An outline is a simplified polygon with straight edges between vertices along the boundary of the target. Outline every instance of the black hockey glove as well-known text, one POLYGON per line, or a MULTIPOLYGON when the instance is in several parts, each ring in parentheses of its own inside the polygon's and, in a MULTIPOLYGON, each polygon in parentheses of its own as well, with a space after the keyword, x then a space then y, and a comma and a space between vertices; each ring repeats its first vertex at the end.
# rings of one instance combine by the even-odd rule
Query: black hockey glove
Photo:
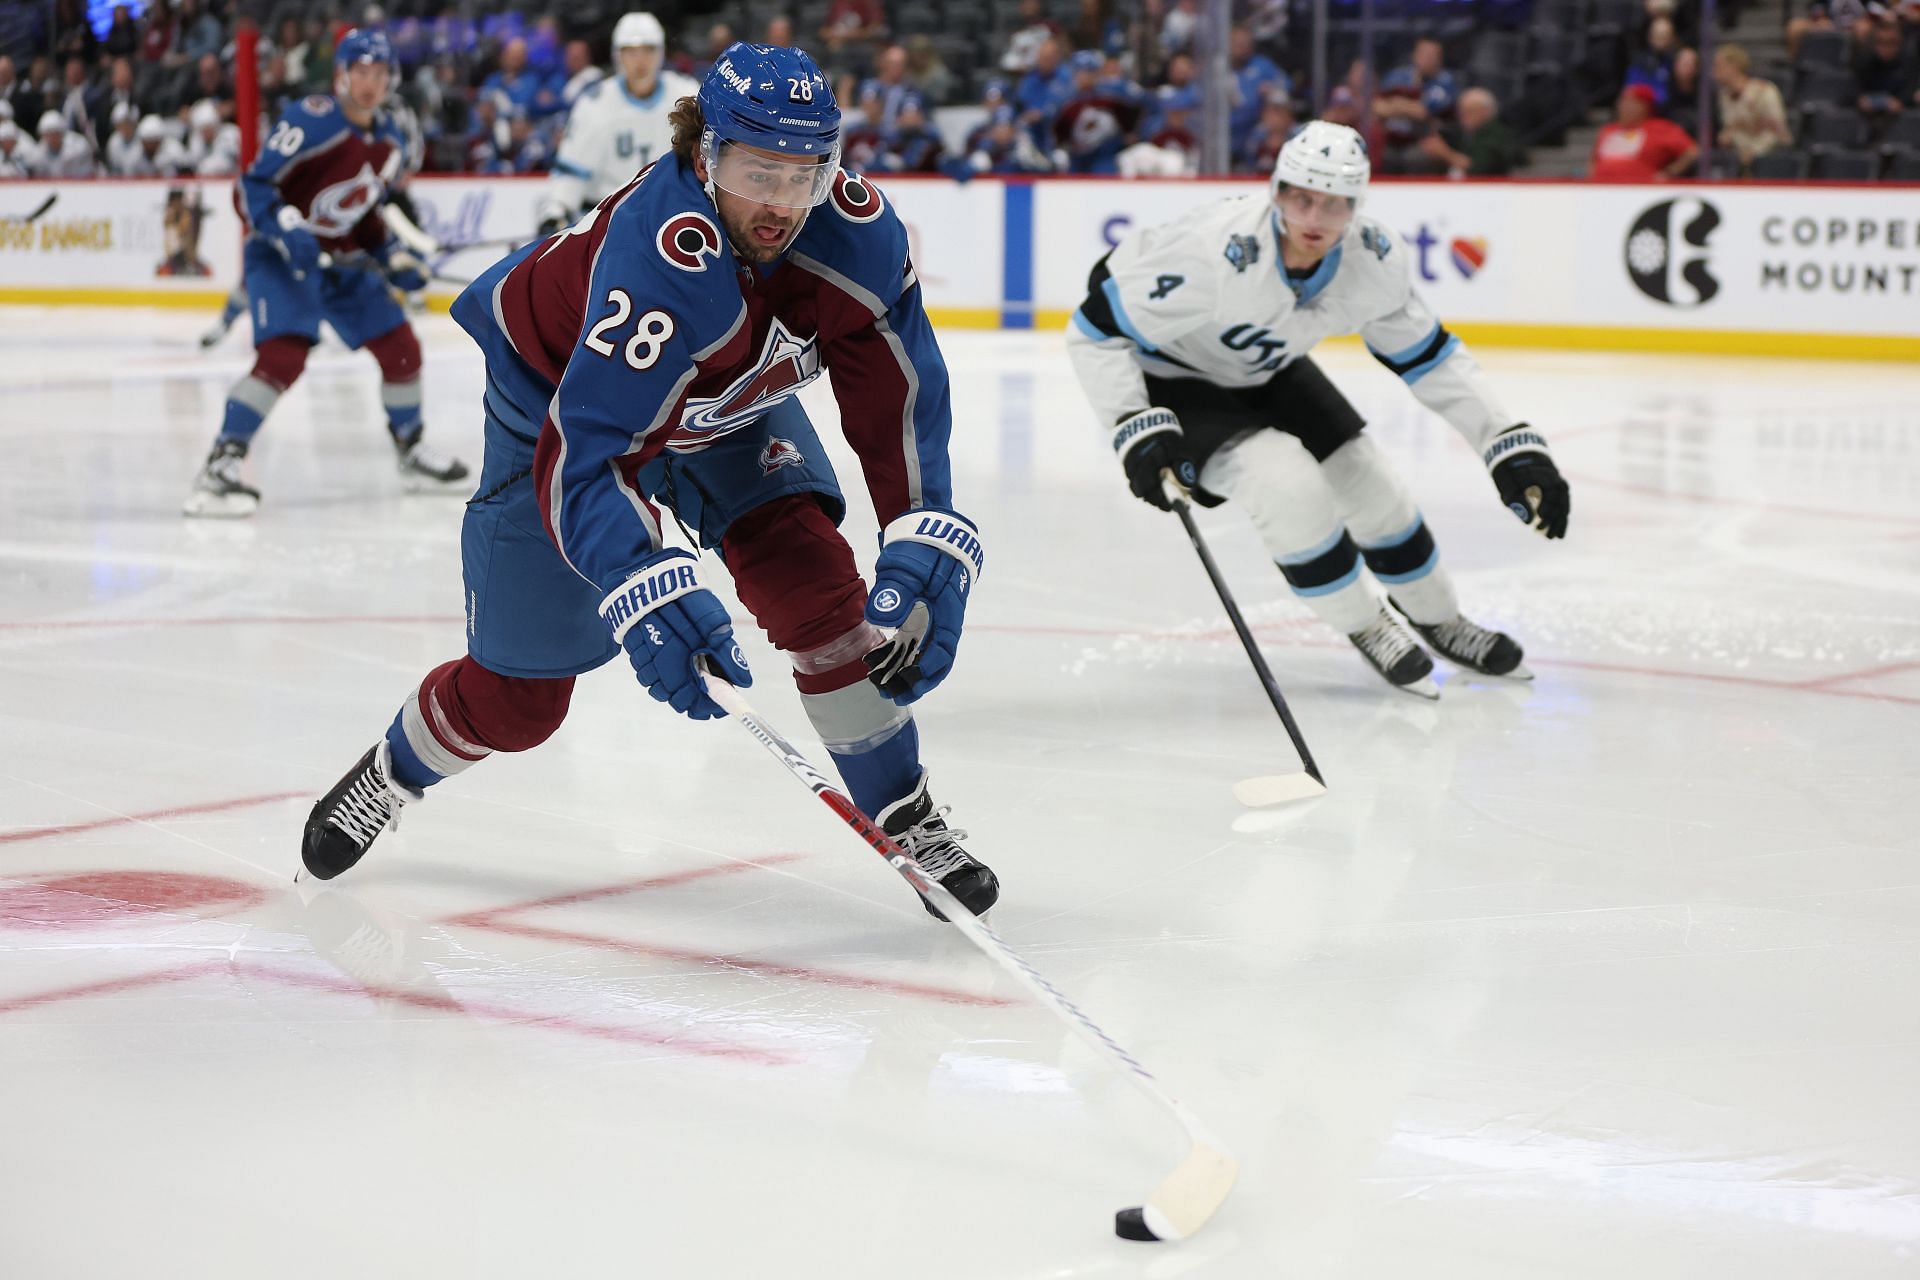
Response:
POLYGON ((1498 435, 1483 454, 1500 497, 1515 516, 1551 540, 1565 537, 1570 513, 1570 489, 1554 462, 1543 437, 1526 423, 1519 423, 1498 435))
POLYGON ((1198 468, 1188 450, 1179 421, 1170 409, 1154 408, 1130 416, 1117 424, 1113 444, 1134 496, 1165 512, 1172 509, 1162 487, 1161 472, 1168 469, 1194 500, 1204 507, 1217 507, 1226 500, 1199 487, 1198 468))

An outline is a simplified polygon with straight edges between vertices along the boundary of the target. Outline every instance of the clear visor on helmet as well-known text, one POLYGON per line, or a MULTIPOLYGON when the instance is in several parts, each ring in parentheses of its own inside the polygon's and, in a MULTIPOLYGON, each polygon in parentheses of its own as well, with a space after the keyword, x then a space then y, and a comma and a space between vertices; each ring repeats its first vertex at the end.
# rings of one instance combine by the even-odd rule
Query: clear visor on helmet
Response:
POLYGON ((838 145, 827 154, 789 158, 727 142, 719 142, 710 136, 705 141, 705 161, 714 187, 753 202, 788 208, 813 208, 828 199, 838 167, 838 145))

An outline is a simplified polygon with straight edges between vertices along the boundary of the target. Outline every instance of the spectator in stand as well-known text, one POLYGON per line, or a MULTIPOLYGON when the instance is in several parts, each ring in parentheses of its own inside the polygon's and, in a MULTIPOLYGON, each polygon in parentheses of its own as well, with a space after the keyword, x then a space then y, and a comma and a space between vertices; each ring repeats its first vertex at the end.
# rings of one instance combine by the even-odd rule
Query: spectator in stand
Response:
POLYGON ((1118 155, 1131 141, 1141 113, 1138 104, 1100 83, 1105 59, 1093 50, 1080 50, 1073 55, 1070 94, 1052 122, 1055 147, 1064 154, 1068 173, 1110 175, 1118 173, 1118 155))
POLYGON ((122 155, 119 162, 125 167, 115 168, 110 164, 111 172, 130 177, 159 177, 172 178, 192 170, 185 148, 168 136, 166 123, 158 115, 149 115, 137 121, 135 152, 130 156, 122 155))
POLYGON ((1657 17, 1649 24, 1646 45, 1630 62, 1625 79, 1625 85, 1645 85, 1653 90, 1656 109, 1666 106, 1671 94, 1674 64, 1679 52, 1678 39, 1673 22, 1668 17, 1657 17))
POLYGON ((923 99, 917 94, 909 93, 900 100, 893 128, 889 133, 877 167, 883 171, 897 173, 940 173, 944 147, 939 133, 928 123, 923 99))
POLYGON ((1155 118, 1144 141, 1172 159, 1175 172, 1183 174, 1197 173, 1201 143, 1193 126, 1201 106, 1198 91, 1191 86, 1178 89, 1164 87, 1155 97, 1155 118))
POLYGON ((192 81, 175 94, 172 106, 174 112, 190 106, 193 102, 205 99, 212 99, 226 112, 231 111, 235 92, 217 55, 209 54, 202 57, 196 65, 192 81))
POLYGON ((25 78, 17 77, 15 60, 0 53, 0 100, 10 103, 14 120, 36 120, 45 110, 45 98, 40 86, 46 77, 49 64, 44 57, 35 57, 25 78))
POLYGON ((1034 144, 1028 131, 1020 126, 1016 110, 1010 104, 993 107, 987 122, 970 140, 966 168, 971 173, 1017 174, 1050 172, 1052 167, 1050 161, 1034 144))
MULTIPOLYGON (((706 49, 700 58, 687 60, 682 70, 695 79, 702 79, 712 66, 735 41, 730 26, 724 22, 715 22, 709 27, 706 40, 706 49)), ((836 94, 836 101, 840 100, 836 94)))
POLYGON ((126 57, 115 57, 111 63, 108 83, 90 95, 88 104, 89 132, 92 137, 104 139, 112 132, 115 110, 123 107, 132 112, 136 126, 141 113, 134 94, 135 76, 132 61, 126 57))
POLYGON ((1271 175, 1281 146, 1300 128, 1290 102, 1274 97, 1263 108, 1259 121, 1249 135, 1246 146, 1238 155, 1237 171, 1261 175, 1271 175))
POLYGON ((1228 59, 1232 80, 1230 88, 1229 143, 1234 154, 1243 150, 1266 102, 1271 97, 1292 98, 1292 88, 1285 73, 1266 56, 1257 52, 1251 30, 1243 24, 1236 24, 1230 30, 1228 59))
POLYGON ((1681 47, 1676 54, 1665 114, 1673 122, 1691 135, 1697 136, 1699 119, 1700 63, 1697 51, 1690 47, 1681 47))
POLYGON ((1870 35, 1871 20, 1868 0, 1813 0, 1804 16, 1793 18, 1787 22, 1785 36, 1786 51, 1789 59, 1797 57, 1800 42, 1805 32, 1839 30, 1847 33, 1855 44, 1864 43, 1870 35))
POLYGON ((1749 75, 1750 57, 1741 45, 1719 45, 1714 54, 1714 80, 1718 91, 1719 145, 1733 148, 1739 155, 1743 172, 1749 169, 1755 158, 1792 141, 1781 92, 1772 82, 1749 75))
POLYGON ((1176 91, 1191 88, 1198 94, 1200 90, 1196 77, 1196 62, 1192 55, 1184 52, 1174 54, 1168 59, 1165 68, 1165 87, 1176 91))
POLYGON ((590 45, 584 40, 576 39, 568 42, 564 50, 563 82, 559 93, 564 107, 570 109, 581 94, 604 77, 605 73, 594 64, 590 45))
POLYGON ((201 177, 229 176, 238 173, 241 147, 240 131, 237 125, 224 120, 218 104, 208 98, 194 104, 189 115, 189 133, 185 148, 186 167, 201 177))
POLYGON ((0 120, 0 179, 15 179, 38 176, 40 162, 37 149, 29 138, 25 138, 13 119, 0 120))
POLYGON ((1112 0, 1079 0, 1079 12, 1072 27, 1066 34, 1067 42, 1077 48, 1090 48, 1108 54, 1124 51, 1127 42, 1125 25, 1113 10, 1117 7, 1112 0))
POLYGON ((760 44, 776 47, 794 47, 796 44, 792 19, 783 14, 771 17, 768 21, 760 44))
POLYGON ((545 134, 527 111, 515 107, 509 122, 509 140, 507 150, 500 158, 501 162, 498 172, 521 174, 546 173, 551 167, 552 149, 545 134))
POLYGON ((515 109, 530 119, 547 115, 559 110, 562 104, 559 92, 549 79, 530 66, 527 43, 523 38, 515 37, 507 41, 501 52, 499 68, 481 84, 480 95, 495 97, 501 116, 510 118, 515 109))
POLYGON ((918 34, 909 38, 906 44, 908 80, 927 101, 937 105, 949 102, 953 97, 957 79, 946 65, 929 36, 918 34))
POLYGON ((1358 129, 1360 122, 1359 100, 1354 90, 1346 84, 1338 84, 1330 90, 1326 103, 1320 113, 1320 119, 1358 129))
POLYGON ((1161 51, 1168 56, 1177 53, 1192 53, 1200 19, 1199 0, 1176 0, 1175 5, 1169 10, 1160 30, 1159 41, 1161 51))
POLYGON ((870 120, 883 132, 892 130, 903 99, 916 91, 907 78, 908 56, 905 48, 899 45, 890 45, 879 55, 874 76, 861 86, 859 96, 864 110, 871 110, 870 120))
POLYGON ((1416 42, 1409 63, 1392 71, 1382 80, 1379 94, 1374 101, 1374 114, 1383 144, 1379 169, 1387 173, 1438 173, 1444 166, 1425 146, 1439 124, 1452 118, 1458 95, 1457 80, 1444 65, 1444 48, 1438 40, 1424 37, 1416 42))
POLYGON ((1063 41, 1066 35, 1059 25, 1046 16, 1043 0, 1021 0, 1018 26, 1011 35, 999 63, 1001 70, 1023 74, 1033 68, 1037 60, 1040 47, 1049 39, 1063 41))
POLYGON ((1913 100, 1918 79, 1913 58, 1905 51, 1902 26, 1894 20, 1881 20, 1872 27, 1865 47, 1857 54, 1853 71, 1858 110, 1877 126, 1883 126, 1901 113, 1913 100))
POLYGON ((1515 134, 1499 117, 1497 99, 1485 88, 1472 88, 1461 94, 1457 106, 1457 119, 1427 137, 1423 145, 1425 153, 1440 164, 1450 177, 1495 177, 1508 175, 1526 165, 1526 153, 1515 134))
POLYGON ((510 128, 501 118, 499 98, 483 94, 473 101, 471 127, 466 135, 463 169, 476 173, 500 172, 504 157, 510 150, 510 128))
POLYGON ((94 146, 90 140, 75 130, 70 129, 65 116, 56 111, 44 112, 40 121, 37 141, 42 158, 44 176, 55 178, 82 178, 94 176, 97 171, 94 146))
MULTIPOLYGON (((883 105, 881 91, 873 81, 868 81, 857 96, 857 109, 844 118, 842 136, 842 164, 855 173, 863 173, 877 168, 886 148, 887 137, 880 123, 883 105)), ((836 96, 837 101, 847 100, 836 96)))
POLYGON ((179 38, 178 23, 168 0, 151 0, 139 28, 138 55, 141 61, 157 67, 166 63, 179 38))
POLYGON ((141 122, 138 108, 129 102, 113 106, 109 118, 110 126, 103 149, 106 172, 114 176, 152 176, 150 172, 141 172, 140 165, 142 150, 137 130, 141 122))
POLYGON ((547 12, 536 20, 531 31, 526 37, 529 67, 550 80, 559 75, 559 82, 552 86, 556 96, 566 77, 560 74, 563 68, 563 45, 558 18, 547 12))
POLYGON ((81 58, 83 66, 91 65, 98 55, 99 43, 92 28, 85 0, 57 0, 53 28, 53 41, 49 52, 54 59, 61 62, 76 57, 81 58))
POLYGON ((1019 109, 1021 125, 1028 129, 1038 147, 1044 151, 1051 149, 1051 126, 1054 115, 1071 92, 1071 78, 1062 63, 1063 49, 1058 40, 1050 38, 1043 42, 1036 54, 1033 67, 1023 76, 1015 93, 1015 106, 1019 109))
POLYGON ((886 17, 879 0, 832 0, 822 22, 820 37, 832 65, 863 69, 871 65, 875 46, 889 34, 886 17))
POLYGON ((1616 121, 1603 127, 1594 144, 1589 177, 1595 180, 1650 183, 1677 177, 1690 171, 1698 157, 1697 147, 1688 135, 1670 121, 1654 116, 1654 91, 1647 84, 1634 84, 1624 87, 1616 103, 1616 121))
POLYGON ((131 58, 139 52, 141 45, 141 33, 128 6, 118 5, 113 8, 109 29, 101 43, 101 48, 107 56, 131 58))
POLYGON ((204 0, 181 0, 176 37, 167 57, 167 66, 189 66, 205 55, 220 53, 226 42, 226 32, 220 18, 210 11, 204 0))
POLYGON ((90 104, 93 91, 90 84, 87 62, 78 57, 71 57, 66 60, 64 78, 56 94, 50 96, 42 113, 55 110, 65 118, 68 129, 85 133, 91 129, 90 104))

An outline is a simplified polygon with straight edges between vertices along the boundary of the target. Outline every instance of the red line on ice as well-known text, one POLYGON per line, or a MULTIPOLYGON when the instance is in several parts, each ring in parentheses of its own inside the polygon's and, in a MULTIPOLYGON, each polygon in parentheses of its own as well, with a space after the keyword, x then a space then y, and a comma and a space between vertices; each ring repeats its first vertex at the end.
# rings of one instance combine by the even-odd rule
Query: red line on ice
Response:
POLYGON ((1018 1003, 1009 999, 926 984, 862 976, 783 963, 720 954, 493 919, 471 927, 538 940, 569 943, 580 946, 705 966, 720 966, 765 975, 854 989, 870 990, 920 997, 944 1003, 980 1007, 1007 1007, 1018 1003))
POLYGON ((803 855, 797 853, 772 854, 756 861, 718 863, 596 888, 563 894, 469 912, 444 920, 445 924, 487 927, 495 917, 542 908, 571 905, 629 893, 674 886, 712 877, 759 869, 800 859, 803 855))
POLYGON ((279 792, 109 817, 88 822, 0 832, 0 844, 20 842, 71 835, 116 826, 158 821, 173 818, 199 815, 273 803, 289 799, 308 797, 308 792, 279 792))

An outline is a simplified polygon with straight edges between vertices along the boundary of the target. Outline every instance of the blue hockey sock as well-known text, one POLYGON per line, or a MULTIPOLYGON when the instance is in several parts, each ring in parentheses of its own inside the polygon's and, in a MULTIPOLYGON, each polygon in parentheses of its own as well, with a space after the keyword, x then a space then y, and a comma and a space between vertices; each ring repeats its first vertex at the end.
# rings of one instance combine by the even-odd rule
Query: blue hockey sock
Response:
POLYGON ((403 785, 419 791, 443 780, 444 776, 427 767, 409 741, 403 722, 404 710, 395 716, 385 735, 390 751, 394 779, 403 785))
POLYGON ((864 813, 875 818, 888 806, 910 794, 918 784, 922 772, 917 725, 909 718, 880 740, 857 750, 829 745, 829 754, 855 802, 864 813))

